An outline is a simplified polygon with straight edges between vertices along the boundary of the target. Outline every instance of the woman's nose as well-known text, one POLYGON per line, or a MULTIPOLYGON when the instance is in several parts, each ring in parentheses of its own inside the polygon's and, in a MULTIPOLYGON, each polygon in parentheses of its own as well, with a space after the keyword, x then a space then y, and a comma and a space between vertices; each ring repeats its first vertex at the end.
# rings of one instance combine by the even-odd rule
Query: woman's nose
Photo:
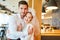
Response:
POLYGON ((28 21, 27 17, 26 20, 27 21, 28 21))

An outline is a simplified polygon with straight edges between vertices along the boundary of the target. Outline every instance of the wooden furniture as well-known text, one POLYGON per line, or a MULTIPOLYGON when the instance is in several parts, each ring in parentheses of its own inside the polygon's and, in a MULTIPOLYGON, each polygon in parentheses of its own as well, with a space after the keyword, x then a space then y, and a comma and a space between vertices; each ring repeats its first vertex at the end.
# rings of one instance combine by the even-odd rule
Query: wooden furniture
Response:
POLYGON ((60 30, 53 30, 53 31, 41 32, 41 40, 60 40, 60 30))
POLYGON ((53 30, 53 31, 41 32, 41 36, 60 36, 60 30, 53 30))

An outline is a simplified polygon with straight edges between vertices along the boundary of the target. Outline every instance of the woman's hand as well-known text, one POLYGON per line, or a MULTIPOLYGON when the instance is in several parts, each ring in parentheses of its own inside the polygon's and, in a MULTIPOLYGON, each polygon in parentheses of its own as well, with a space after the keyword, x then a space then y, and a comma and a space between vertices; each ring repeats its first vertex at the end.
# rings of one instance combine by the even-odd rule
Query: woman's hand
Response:
POLYGON ((31 29, 29 26, 28 31, 28 35, 32 34, 33 32, 33 26, 31 29))

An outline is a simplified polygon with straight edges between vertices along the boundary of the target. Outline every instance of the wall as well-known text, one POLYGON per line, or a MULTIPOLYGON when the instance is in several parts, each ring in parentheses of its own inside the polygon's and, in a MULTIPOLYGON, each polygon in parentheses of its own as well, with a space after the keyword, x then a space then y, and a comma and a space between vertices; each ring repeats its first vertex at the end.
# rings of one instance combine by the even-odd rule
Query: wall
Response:
POLYGON ((60 10, 56 10, 52 15, 52 26, 59 27, 60 29, 60 10))
POLYGON ((52 19, 42 19, 42 23, 46 24, 50 24, 51 27, 52 25, 52 19))

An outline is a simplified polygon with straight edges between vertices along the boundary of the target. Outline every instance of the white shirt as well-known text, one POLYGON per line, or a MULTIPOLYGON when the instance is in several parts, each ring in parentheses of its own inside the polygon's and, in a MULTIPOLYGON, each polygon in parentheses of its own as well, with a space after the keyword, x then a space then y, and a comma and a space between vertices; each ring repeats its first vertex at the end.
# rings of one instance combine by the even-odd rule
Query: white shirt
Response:
POLYGON ((9 18, 8 22, 9 26, 8 28, 9 32, 8 34, 8 31, 6 35, 7 37, 8 38, 13 39, 17 39, 18 38, 17 34, 18 36, 17 31, 17 26, 21 23, 22 23, 24 27, 24 22, 23 21, 20 17, 19 14, 12 14, 14 15, 10 15, 9 18))

